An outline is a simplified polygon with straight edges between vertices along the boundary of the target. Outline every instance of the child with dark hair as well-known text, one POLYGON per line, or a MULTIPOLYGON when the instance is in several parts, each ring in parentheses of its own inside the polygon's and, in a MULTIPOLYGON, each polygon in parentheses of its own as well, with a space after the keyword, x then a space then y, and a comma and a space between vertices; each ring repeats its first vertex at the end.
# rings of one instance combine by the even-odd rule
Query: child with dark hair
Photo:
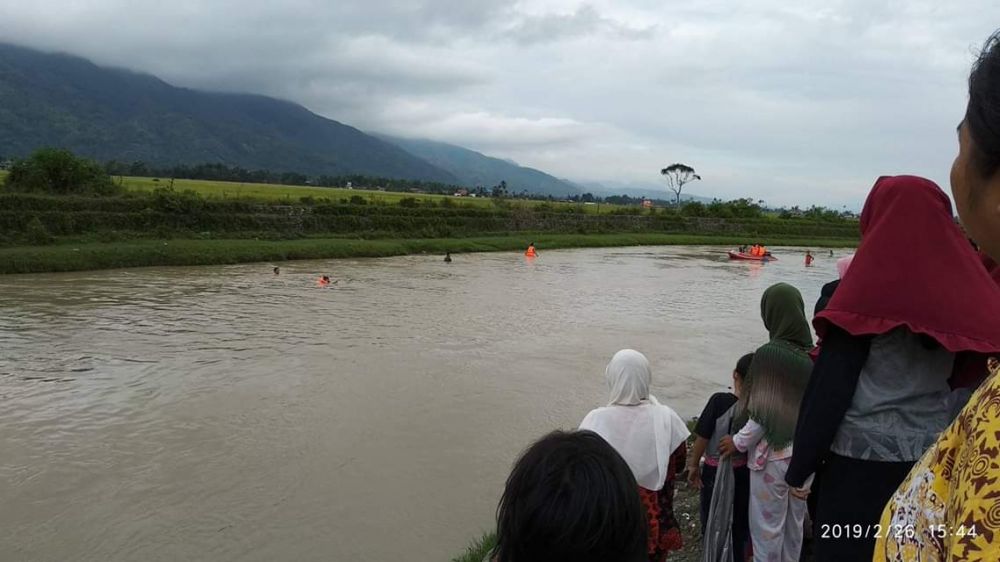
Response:
MULTIPOLYGON (((701 528, 704 535, 708 520, 720 458, 719 443, 722 437, 733 433, 732 421, 735 416, 735 408, 754 355, 750 352, 739 359, 733 372, 733 392, 721 392, 712 395, 702 412, 694 430, 695 438, 688 466, 688 481, 691 486, 700 489, 700 506, 701 528), (700 462, 704 455, 704 467, 700 462)), ((734 454, 731 460, 735 486, 732 523, 732 537, 734 561, 745 560, 749 545, 749 472, 746 462, 746 454, 734 454)))
POLYGON ((646 558, 646 524, 636 482, 628 465, 602 437, 590 431, 563 432, 557 431, 544 437, 528 448, 515 465, 509 477, 497 511, 497 545, 492 556, 495 562, 644 562, 646 558))

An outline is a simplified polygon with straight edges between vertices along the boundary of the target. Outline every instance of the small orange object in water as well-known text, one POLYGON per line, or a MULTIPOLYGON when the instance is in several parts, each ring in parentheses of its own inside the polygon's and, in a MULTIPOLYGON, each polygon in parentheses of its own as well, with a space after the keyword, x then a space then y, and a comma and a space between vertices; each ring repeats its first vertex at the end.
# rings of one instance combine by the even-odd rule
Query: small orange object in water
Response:
POLYGON ((527 257, 537 257, 537 254, 534 246, 530 244, 525 253, 526 258, 527 257))

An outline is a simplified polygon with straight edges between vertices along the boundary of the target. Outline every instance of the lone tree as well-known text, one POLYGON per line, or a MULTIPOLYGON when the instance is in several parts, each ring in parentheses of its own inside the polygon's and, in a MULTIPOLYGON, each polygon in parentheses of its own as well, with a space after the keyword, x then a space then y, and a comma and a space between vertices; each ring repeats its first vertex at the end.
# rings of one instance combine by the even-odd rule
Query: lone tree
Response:
POLYGON ((694 169, 684 164, 679 163, 675 163, 661 170, 661 174, 665 177, 669 188, 675 195, 675 204, 679 206, 681 194, 684 185, 692 181, 701 179, 694 169))

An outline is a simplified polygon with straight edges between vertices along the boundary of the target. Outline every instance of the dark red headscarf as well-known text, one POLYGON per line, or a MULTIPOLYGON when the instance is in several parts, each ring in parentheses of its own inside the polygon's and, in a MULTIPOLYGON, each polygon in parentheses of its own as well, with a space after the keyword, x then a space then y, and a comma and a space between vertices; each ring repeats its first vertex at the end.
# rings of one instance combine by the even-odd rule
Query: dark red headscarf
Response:
POLYGON ((814 325, 821 338, 828 324, 832 323, 854 335, 879 335, 903 325, 914 333, 927 334, 952 353, 965 352, 1000 353, 1000 290, 953 219, 950 200, 932 181, 912 176, 879 177, 866 202, 860 222, 862 240, 849 271, 839 285, 827 308, 815 318, 814 325))
POLYGON ((994 282, 1000 285, 1000 266, 991 257, 980 251, 980 258, 982 263, 989 273, 994 282))

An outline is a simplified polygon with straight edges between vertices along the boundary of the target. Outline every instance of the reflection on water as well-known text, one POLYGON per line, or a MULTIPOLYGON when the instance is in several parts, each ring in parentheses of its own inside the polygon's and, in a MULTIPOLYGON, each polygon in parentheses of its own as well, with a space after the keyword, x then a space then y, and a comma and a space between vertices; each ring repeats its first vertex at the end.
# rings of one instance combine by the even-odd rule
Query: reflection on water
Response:
POLYGON ((0 277, 0 560, 447 560, 491 523, 497 495, 515 454, 534 438, 556 427, 573 428, 588 410, 606 400, 602 372, 608 358, 621 347, 636 347, 653 362, 655 393, 685 416, 697 414, 706 396, 725 387, 736 359, 767 338, 759 319, 759 294, 772 282, 787 281, 802 289, 810 310, 822 284, 835 277, 834 258, 818 258, 813 268, 803 268, 801 251, 774 249, 781 261, 765 264, 728 261, 721 249, 705 247, 547 251, 531 262, 519 254, 456 255, 450 265, 433 256, 288 263, 276 277, 268 264, 0 277), (331 288, 317 289, 314 279, 323 273, 341 281, 331 288))

